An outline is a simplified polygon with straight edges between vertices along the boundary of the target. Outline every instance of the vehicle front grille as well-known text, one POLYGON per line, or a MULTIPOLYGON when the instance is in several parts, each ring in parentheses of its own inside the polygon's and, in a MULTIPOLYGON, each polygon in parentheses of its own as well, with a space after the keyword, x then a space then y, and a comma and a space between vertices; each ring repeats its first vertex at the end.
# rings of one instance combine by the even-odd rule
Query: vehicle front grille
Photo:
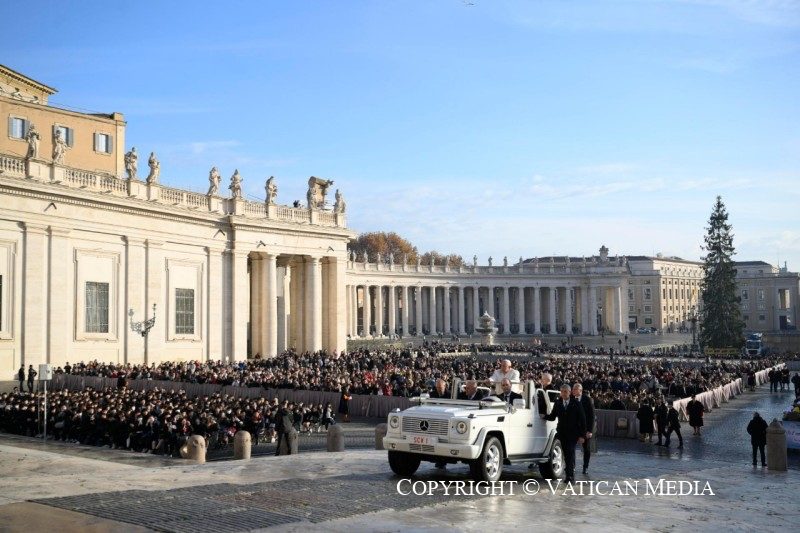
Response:
POLYGON ((435 447, 430 445, 409 444, 409 448, 411 451, 415 451, 429 453, 434 453, 435 451, 435 447))
POLYGON ((402 424, 402 429, 404 433, 411 433, 438 436, 447 436, 449 429, 449 420, 433 419, 414 417, 403 417, 402 424), (427 425, 427 429, 421 429, 427 425))

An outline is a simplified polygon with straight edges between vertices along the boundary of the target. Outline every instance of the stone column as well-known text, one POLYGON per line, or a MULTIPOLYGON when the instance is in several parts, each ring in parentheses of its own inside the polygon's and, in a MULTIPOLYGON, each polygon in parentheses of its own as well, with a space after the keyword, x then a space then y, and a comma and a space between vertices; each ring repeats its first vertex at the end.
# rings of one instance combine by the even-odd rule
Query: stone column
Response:
POLYGON ((517 287, 517 321, 519 330, 519 334, 526 334, 525 325, 525 294, 524 287, 517 287))
POLYGON ((307 292, 306 305, 306 320, 308 325, 307 342, 306 349, 312 353, 322 349, 322 279, 320 257, 310 257, 307 261, 306 265, 307 283, 306 288, 307 292))
POLYGON ((401 293, 402 301, 402 332, 403 336, 410 336, 409 321, 410 314, 409 301, 410 303, 409 297, 410 293, 409 288, 406 284, 402 288, 402 295, 401 293))
MULTIPOLYGON (((60 263, 68 257, 68 240, 69 230, 50 226, 49 259, 49 294, 48 317, 49 322, 47 360, 51 364, 61 366, 67 361, 68 355, 64 348, 67 344, 69 339, 69 321, 65 318, 70 316, 71 312, 68 296, 68 278, 60 267, 60 263)), ((124 338, 128 329, 126 309, 117 302, 116 308, 109 310, 109 318, 119 325, 124 330, 119 332, 119 339, 124 338), (121 321, 116 320, 120 307, 122 311, 121 321)))
POLYGON ((434 336, 437 332, 436 300, 436 287, 432 285, 429 289, 430 298, 429 296, 429 312, 430 334, 434 336))
POLYGON ((265 309, 261 310, 265 315, 266 320, 265 331, 265 340, 262 353, 262 357, 276 357, 278 353, 278 311, 277 306, 278 300, 277 255, 271 254, 262 258, 262 269, 264 277, 263 279, 262 288, 266 296, 265 309))
POLYGON ((621 333, 623 321, 622 316, 622 303, 621 286, 617 286, 613 288, 613 297, 612 299, 614 303, 614 325, 616 333, 621 333))
POLYGON ((511 319, 510 314, 510 295, 508 286, 504 286, 502 289, 502 311, 503 315, 502 322, 503 320, 504 329, 503 333, 507 335, 511 333, 510 324, 511 319))
POLYGON ((357 297, 358 285, 351 285, 351 296, 353 313, 351 319, 351 336, 354 338, 358 336, 358 299, 357 297))
POLYGON ((390 336, 394 335, 396 331, 397 303, 397 297, 396 288, 393 284, 388 287, 388 327, 390 336))
POLYGON ((414 288, 415 300, 415 316, 416 336, 422 336, 423 326, 422 299, 422 287, 418 285, 414 288))
POLYGON ((474 334, 476 328, 480 324, 479 320, 480 316, 480 309, 479 296, 480 286, 474 286, 473 289, 473 322, 472 329, 474 334))
MULTIPOLYGON (((141 317, 147 306, 145 299, 145 255, 144 240, 130 237, 126 237, 125 282, 124 328, 125 348, 124 362, 132 364, 139 364, 144 363, 144 340, 142 336, 130 330, 128 313, 128 309, 133 309, 136 317, 141 317)), ((216 270, 213 275, 218 276, 220 288, 222 283, 221 260, 220 250, 217 254, 220 270, 216 270)), ((214 302, 217 312, 221 312, 223 305, 220 293, 218 299, 214 302)), ((211 270, 209 272, 209 280, 213 280, 211 270)), ((221 316, 216 326, 221 327, 221 316)), ((219 336, 221 329, 216 329, 215 333, 219 336)), ((221 341, 219 348, 218 353, 221 353, 221 341)), ((209 329, 209 338, 212 333, 209 329)))
POLYGON ((464 286, 458 285, 458 292, 458 332, 460 336, 466 335, 465 322, 465 305, 464 290, 464 286))
POLYGON ((370 286, 366 284, 363 288, 363 315, 362 317, 364 337, 368 338, 371 334, 372 308, 372 304, 370 290, 370 286))
POLYGON ((383 336, 384 313, 383 290, 383 286, 377 284, 375 294, 375 318, 376 336, 380 337, 383 336))
POLYGON ((580 289, 581 301, 581 328, 582 334, 586 335, 591 334, 591 330, 589 317, 590 315, 589 311, 590 305, 588 299, 588 288, 586 285, 582 285, 580 289))
POLYGON ((554 334, 557 333, 557 326, 556 303, 556 295, 557 287, 552 287, 552 285, 549 289, 549 314, 550 330, 550 334, 554 334))
POLYGON ((565 310, 565 331, 567 335, 572 335, 573 314, 572 307, 571 287, 566 287, 564 292, 565 294, 564 306, 565 310))
POLYGON ((596 287, 589 285, 589 293, 588 297, 589 303, 587 311, 589 322, 590 328, 590 332, 593 336, 598 334, 597 317, 597 298, 596 287))
POLYGON ((534 327, 534 334, 541 334, 541 298, 540 289, 538 286, 533 288, 533 305, 534 327))
POLYGON ((266 339, 266 330, 264 320, 263 307, 265 303, 265 295, 263 289, 264 278, 263 280, 262 257, 257 253, 250 258, 250 270, 251 274, 250 287, 250 325, 251 351, 253 355, 257 354, 264 356, 264 347, 266 339))
MULTIPOLYGON (((146 243, 146 264, 147 274, 146 297, 146 305, 143 311, 142 320, 150 319, 153 303, 157 305, 155 324, 145 341, 146 349, 146 363, 160 362, 170 357, 163 356, 162 352, 166 335, 166 315, 168 307, 163 300, 164 291, 162 281, 165 276, 165 266, 163 244, 165 243, 148 239, 146 243)), ((230 357, 239 357, 243 359, 247 357, 247 326, 249 307, 249 278, 247 274, 247 253, 243 252, 238 266, 241 270, 241 287, 237 287, 241 293, 242 303, 235 311, 243 316, 241 330, 236 330, 243 340, 241 347, 235 346, 241 353, 231 350, 230 357)))
POLYGON ((451 311, 450 298, 451 294, 450 287, 446 285, 443 288, 443 314, 444 312, 443 321, 443 330, 446 335, 451 335, 451 311))
MULTIPOLYGON (((26 377, 28 365, 32 365, 38 373, 38 365, 46 362, 46 352, 47 314, 46 310, 47 296, 46 292, 47 286, 46 270, 47 266, 47 226, 24 223, 24 261, 25 267, 21 273, 24 280, 24 296, 22 300, 23 328, 22 347, 23 351, 20 361, 25 367, 26 377)), ((84 312, 85 299, 83 287, 77 287, 78 312, 84 312)), ((7 290, 7 294, 12 294, 12 290, 7 290)), ((12 363, 5 363, 10 368, 12 363)))

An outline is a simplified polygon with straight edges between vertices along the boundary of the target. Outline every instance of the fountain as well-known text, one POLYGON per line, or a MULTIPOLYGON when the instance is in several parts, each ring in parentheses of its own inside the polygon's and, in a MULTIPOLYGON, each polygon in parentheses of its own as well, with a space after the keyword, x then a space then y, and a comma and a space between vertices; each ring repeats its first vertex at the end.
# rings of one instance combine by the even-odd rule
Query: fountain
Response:
POLYGON ((481 335, 481 344, 488 345, 494 345, 494 335, 497 331, 495 324, 495 318, 491 317, 486 311, 480 318, 479 321, 480 325, 474 330, 481 335))

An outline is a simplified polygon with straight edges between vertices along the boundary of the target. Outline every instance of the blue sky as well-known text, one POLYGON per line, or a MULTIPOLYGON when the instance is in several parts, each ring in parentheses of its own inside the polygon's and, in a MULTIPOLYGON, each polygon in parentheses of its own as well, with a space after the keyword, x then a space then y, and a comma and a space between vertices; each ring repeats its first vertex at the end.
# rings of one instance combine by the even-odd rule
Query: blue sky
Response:
POLYGON ((348 201, 348 225, 358 231, 393 230, 408 238, 421 249, 508 259, 555 254, 591 255, 604 243, 615 253, 700 257, 703 228, 718 193, 729 208, 740 260, 788 261, 791 270, 800 269, 800 1, 532 1, 371 1, 2 3, 0 21, 17 21, 25 31, 0 33, 0 62, 58 89, 51 103, 84 110, 125 113, 128 147, 159 154, 164 184, 206 191, 209 167, 217 165, 226 180, 238 167, 250 198, 263 199, 265 178, 277 176, 280 204, 303 198, 309 175, 333 179, 348 201))

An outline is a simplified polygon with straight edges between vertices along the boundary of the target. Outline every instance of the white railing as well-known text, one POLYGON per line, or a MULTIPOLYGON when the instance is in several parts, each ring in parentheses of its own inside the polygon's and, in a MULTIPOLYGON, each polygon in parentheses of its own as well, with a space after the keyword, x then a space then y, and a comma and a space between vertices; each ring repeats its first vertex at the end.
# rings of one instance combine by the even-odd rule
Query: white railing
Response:
POLYGON ((266 216, 266 210, 265 205, 260 203, 254 202, 244 202, 244 211, 245 215, 249 215, 258 217, 262 217, 266 216))
POLYGON ((25 167, 24 160, 5 156, 0 156, 0 169, 6 174, 11 174, 15 175, 24 176, 25 174, 25 167))
MULTIPOLYGON (((32 161, 31 165, 36 164, 43 167, 45 175, 53 177, 42 179, 41 170, 35 179, 63 187, 78 188, 141 199, 146 198, 156 203, 178 206, 193 210, 218 212, 221 207, 223 213, 234 214, 234 199, 213 199, 201 193, 171 188, 157 184, 147 185, 139 181, 130 182, 107 173, 97 173, 79 169, 57 166, 39 161, 32 161)), ((288 206, 274 206, 274 216, 271 207, 269 215, 278 220, 301 224, 310 224, 312 220, 312 212, 305 208, 296 208, 288 206)), ((6 154, 0 154, 0 173, 3 177, 26 178, 30 173, 24 158, 6 154)), ((241 203, 241 215, 252 218, 266 218, 268 213, 266 204, 256 202, 246 201, 241 203)), ((315 212, 314 223, 319 225, 336 227, 339 220, 344 228, 344 217, 325 211, 315 212)))

